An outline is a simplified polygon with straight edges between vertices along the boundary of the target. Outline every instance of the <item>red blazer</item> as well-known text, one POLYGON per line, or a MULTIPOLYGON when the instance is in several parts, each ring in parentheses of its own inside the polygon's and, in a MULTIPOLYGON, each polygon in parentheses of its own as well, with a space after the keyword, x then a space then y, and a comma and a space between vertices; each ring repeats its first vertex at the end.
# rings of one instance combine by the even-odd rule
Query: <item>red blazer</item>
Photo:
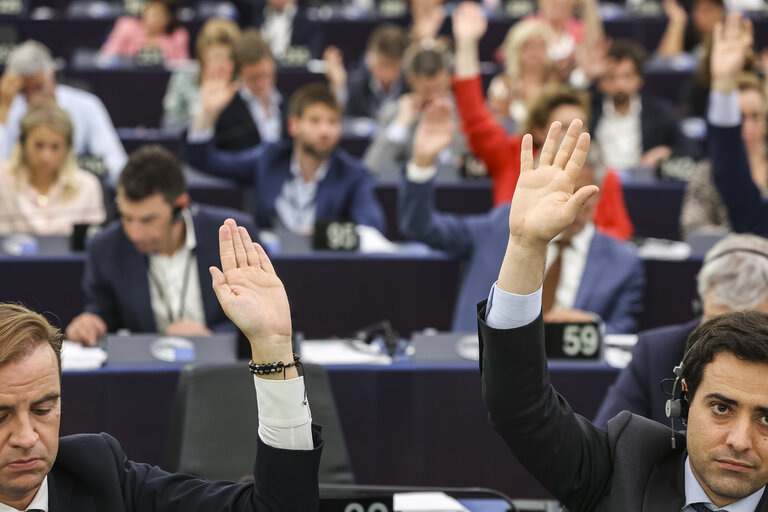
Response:
MULTIPOLYGON (((454 79, 453 84, 455 99, 461 120, 461 126, 469 146, 473 153, 485 163, 493 183, 493 204, 497 205, 511 201, 520 173, 520 158, 522 137, 518 134, 507 134, 505 129, 495 119, 486 106, 480 75, 467 79, 454 79)), ((594 223, 605 234, 625 240, 632 236, 634 229, 625 205, 621 183, 616 173, 609 169, 603 180, 599 202, 596 209, 594 223)))

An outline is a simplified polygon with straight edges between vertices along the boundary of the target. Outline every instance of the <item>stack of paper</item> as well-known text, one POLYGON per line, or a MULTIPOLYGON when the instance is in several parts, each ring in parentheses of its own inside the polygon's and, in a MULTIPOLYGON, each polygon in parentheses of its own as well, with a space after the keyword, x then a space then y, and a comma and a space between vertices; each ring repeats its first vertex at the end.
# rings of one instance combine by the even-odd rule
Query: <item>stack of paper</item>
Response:
POLYGON ((470 511, 455 499, 441 492, 423 492, 421 493, 399 493, 394 495, 394 510, 397 512, 468 512, 470 511))

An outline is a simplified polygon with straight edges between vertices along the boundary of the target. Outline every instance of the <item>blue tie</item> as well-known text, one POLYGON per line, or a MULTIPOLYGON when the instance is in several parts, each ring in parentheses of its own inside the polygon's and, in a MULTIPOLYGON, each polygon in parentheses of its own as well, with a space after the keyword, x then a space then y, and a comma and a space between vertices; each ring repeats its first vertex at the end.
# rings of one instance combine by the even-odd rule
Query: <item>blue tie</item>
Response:
POLYGON ((712 510, 703 503, 695 503, 690 505, 692 509, 696 511, 697 512, 712 512, 712 510))

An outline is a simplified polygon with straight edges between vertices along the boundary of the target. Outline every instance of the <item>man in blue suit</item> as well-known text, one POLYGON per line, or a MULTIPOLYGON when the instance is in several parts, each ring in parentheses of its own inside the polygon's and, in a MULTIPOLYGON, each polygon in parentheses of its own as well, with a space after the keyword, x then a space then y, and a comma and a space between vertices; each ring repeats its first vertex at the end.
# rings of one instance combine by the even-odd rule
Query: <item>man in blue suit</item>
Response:
POLYGON ((313 429, 303 381, 293 363, 289 306, 285 291, 264 250, 252 242, 246 230, 229 218, 218 232, 221 268, 211 267, 208 278, 225 313, 249 339, 259 415, 256 459, 252 483, 209 482, 189 475, 170 474, 157 467, 130 461, 116 440, 107 434, 83 434, 59 438, 61 407, 61 359, 62 333, 38 314, 14 304, 0 304, 0 488, 0 510, 103 512, 171 512, 252 511, 289 512, 318 510, 318 468, 322 446, 319 429, 313 429), (259 375, 258 368, 280 362, 280 372, 259 375))
POLYGON ((209 285, 208 268, 217 262, 218 256, 215 234, 226 218, 234 218, 255 235, 256 230, 246 216, 230 210, 200 205, 191 205, 180 164, 174 155, 159 146, 144 146, 133 153, 119 179, 117 187, 117 205, 122 219, 108 226, 90 241, 83 283, 86 303, 84 312, 73 319, 66 331, 67 339, 93 345, 108 332, 125 329, 135 332, 160 332, 182 336, 209 335, 212 331, 233 329, 209 285))
MULTIPOLYGON (((468 260, 454 314, 453 329, 460 332, 470 332, 476 329, 476 304, 487 296, 487 290, 495 281, 496 270, 502 262, 508 237, 509 203, 501 205, 484 215, 462 216, 436 212, 434 208, 434 193, 435 157, 450 140, 451 120, 449 103, 437 101, 420 122, 414 141, 414 156, 406 167, 406 175, 400 195, 399 215, 401 231, 408 237, 468 260)), ((550 248, 549 279, 550 302, 545 308, 545 320, 563 322, 592 320, 596 314, 604 320, 607 333, 634 333, 637 326, 636 316, 641 311, 644 280, 642 263, 637 255, 628 245, 595 231, 592 218, 597 199, 593 198, 581 212, 575 221, 550 248)), ((594 170, 597 166, 592 151, 592 173, 586 166, 582 173, 580 186, 595 183, 594 170)))
POLYGON ((193 166, 208 173, 234 179, 243 184, 253 186, 252 207, 255 221, 260 228, 270 228, 278 224, 296 233, 307 234, 312 233, 316 221, 350 220, 359 225, 371 226, 380 231, 384 230, 384 215, 375 197, 372 179, 362 164, 337 146, 341 133, 341 109, 334 95, 326 84, 309 84, 300 88, 292 95, 289 107, 288 130, 293 140, 262 144, 258 147, 238 152, 226 152, 215 149, 212 140, 214 126, 218 117, 236 91, 236 85, 220 79, 213 79, 203 84, 201 91, 201 108, 188 135, 187 160, 193 166))
POLYGON ((700 324, 725 312, 755 310, 768 313, 768 240, 754 235, 730 235, 713 246, 708 252, 697 278, 699 295, 703 305, 703 316, 684 324, 661 327, 640 333, 634 349, 631 362, 624 368, 606 394, 594 422, 597 426, 605 429, 609 420, 624 410, 667 424, 669 420, 665 413, 665 403, 669 397, 674 376, 672 370, 682 360, 688 335, 700 324))

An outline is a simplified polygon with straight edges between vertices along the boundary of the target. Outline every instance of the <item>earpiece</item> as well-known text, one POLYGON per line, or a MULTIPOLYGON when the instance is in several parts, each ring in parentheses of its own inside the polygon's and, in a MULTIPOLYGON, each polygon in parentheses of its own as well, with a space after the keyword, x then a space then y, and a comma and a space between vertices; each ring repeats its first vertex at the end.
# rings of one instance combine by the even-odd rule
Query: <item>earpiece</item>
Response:
POLYGON ((685 353, 680 363, 672 369, 675 375, 675 379, 672 387, 671 398, 667 400, 665 407, 665 414, 670 419, 671 435, 671 445, 673 450, 676 447, 674 419, 679 418, 684 421, 687 419, 690 403, 688 399, 688 393, 684 387, 679 395, 676 399, 676 392, 678 384, 681 384, 686 361, 692 349, 701 341, 697 340, 685 353))
POLYGON ((183 219, 182 213, 183 209, 181 206, 174 206, 172 213, 171 222, 174 223, 180 221, 184 220, 183 219))

